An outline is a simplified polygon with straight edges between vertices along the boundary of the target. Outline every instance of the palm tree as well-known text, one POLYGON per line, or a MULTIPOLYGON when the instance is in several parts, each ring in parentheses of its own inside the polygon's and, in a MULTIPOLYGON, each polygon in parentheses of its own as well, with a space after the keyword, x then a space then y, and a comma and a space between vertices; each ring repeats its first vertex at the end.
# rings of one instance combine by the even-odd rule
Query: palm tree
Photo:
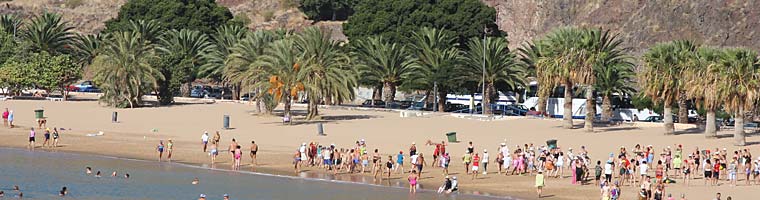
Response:
POLYGON ((720 84, 718 88, 718 94, 724 101, 726 110, 734 113, 735 125, 735 134, 734 132, 735 145, 742 146, 746 145, 744 129, 744 119, 745 111, 752 109, 758 99, 758 90, 760 90, 760 59, 757 52, 752 50, 741 48, 732 48, 727 50, 721 55, 720 62, 720 67, 724 70, 719 75, 720 84))
MULTIPOLYGON (((249 32, 246 36, 230 49, 231 53, 225 62, 221 70, 222 80, 229 82, 241 83, 241 89, 256 90, 256 103, 257 111, 261 113, 263 93, 260 91, 262 87, 256 86, 257 83, 268 80, 269 77, 263 76, 258 61, 260 56, 264 55, 264 50, 274 41, 286 37, 272 31, 266 31, 260 30, 253 32, 249 32)), ((270 114, 272 110, 264 106, 266 112, 270 114)))
POLYGON ((68 24, 68 22, 64 22, 59 14, 44 12, 43 14, 32 18, 31 22, 26 26, 22 33, 23 37, 30 42, 33 50, 37 52, 43 51, 55 55, 67 52, 74 37, 74 32, 72 32, 73 27, 68 24))
POLYGON ((461 63, 462 57, 461 53, 456 42, 457 38, 443 29, 437 29, 424 27, 413 34, 413 42, 412 46, 416 56, 416 67, 421 73, 415 73, 413 78, 409 82, 419 86, 427 91, 429 97, 431 90, 438 89, 438 94, 437 98, 438 104, 438 111, 444 111, 446 104, 446 96, 452 88, 456 87, 454 84, 459 81, 455 79, 462 76, 456 66, 461 63))
POLYGON ((174 66, 177 70, 173 70, 172 77, 177 80, 181 80, 184 86, 181 90, 183 96, 187 97, 190 95, 191 83, 195 80, 198 69, 203 63, 203 55, 207 54, 213 48, 213 44, 209 40, 208 36, 196 30, 183 29, 181 30, 171 30, 164 34, 160 39, 161 40, 159 48, 158 48, 164 55, 173 56, 182 60, 178 66, 174 66))
POLYGON ((135 21, 130 19, 130 24, 127 30, 135 32, 140 33, 141 37, 140 38, 144 42, 148 42, 152 44, 157 44, 161 41, 161 37, 165 31, 163 26, 159 22, 155 20, 139 20, 135 21))
POLYGON ((155 57, 152 45, 142 41, 139 33, 129 31, 127 32, 117 32, 110 35, 104 42, 101 55, 97 56, 92 66, 95 68, 95 76, 94 80, 100 84, 100 87, 104 93, 100 100, 109 105, 119 107, 128 107, 133 108, 142 104, 142 95, 156 87, 157 81, 164 78, 154 67, 150 66, 149 61, 155 57))
MULTIPOLYGON (((601 120, 607 122, 612 118, 612 107, 611 98, 614 93, 618 93, 621 97, 626 94, 632 94, 635 90, 630 86, 635 75, 633 71, 634 65, 631 57, 627 54, 627 50, 621 46, 622 42, 616 35, 610 35, 609 30, 603 31, 596 29, 589 32, 593 38, 591 46, 595 49, 590 59, 594 60, 595 83, 593 88, 599 92, 603 96, 602 109, 603 111, 601 120)), ((586 110, 587 108, 586 125, 587 131, 592 123, 596 113, 595 108, 596 106, 595 97, 592 90, 587 87, 586 95, 587 99, 586 110)))
POLYGON ((77 34, 74 40, 73 45, 73 55, 77 63, 79 63, 84 66, 89 66, 92 62, 100 53, 100 48, 102 44, 103 38, 100 34, 87 35, 77 34))
POLYGON ((720 85, 725 83, 720 82, 720 74, 724 72, 724 68, 719 62, 724 51, 710 47, 700 47, 697 52, 697 56, 683 71, 683 76, 684 89, 687 96, 693 97, 706 112, 706 121, 705 136, 708 138, 717 138, 716 121, 715 111, 720 108, 722 101, 717 94, 717 90, 720 85))
POLYGON ((330 40, 329 35, 324 33, 316 27, 312 27, 307 29, 303 32, 295 37, 295 44, 301 53, 303 65, 299 72, 301 77, 298 78, 303 85, 309 99, 307 120, 318 118, 318 108, 319 102, 324 101, 329 104, 332 101, 348 101, 354 98, 353 88, 357 85, 356 74, 349 66, 350 62, 349 56, 342 50, 337 42, 330 40))
POLYGON ((642 71, 639 75, 640 84, 644 94, 652 99, 657 104, 663 104, 664 110, 662 114, 664 119, 665 134, 673 134, 674 130, 672 111, 672 104, 681 96, 682 90, 681 76, 683 68, 687 65, 697 47, 694 43, 684 40, 680 40, 666 43, 659 43, 646 52, 643 57, 645 65, 642 71))
POLYGON ((495 85, 498 83, 504 83, 509 87, 514 89, 524 84, 527 71, 522 65, 517 64, 515 55, 509 51, 507 39, 500 37, 489 37, 484 41, 478 38, 473 38, 468 42, 467 47, 469 51, 465 53, 465 63, 463 71, 470 80, 481 80, 485 73, 485 92, 482 96, 482 102, 483 114, 490 115, 492 112, 490 107, 493 94, 496 94, 495 85))
MULTIPOLYGON (((550 33, 545 39, 547 49, 544 56, 535 63, 540 66, 539 68, 545 70, 547 74, 554 79, 550 83, 561 83, 564 87, 564 96, 563 127, 568 129, 573 128, 572 115, 572 90, 575 85, 586 85, 587 99, 593 98, 593 85, 595 81, 594 68, 596 61, 592 56, 594 56, 594 47, 598 45, 599 40, 595 40, 592 36, 590 30, 571 27, 566 28, 561 28, 550 33)), ((588 118, 589 113, 595 113, 595 105, 588 105, 587 110, 587 120, 593 120, 593 116, 588 118)), ((586 126, 586 130, 593 130, 593 125, 587 121, 586 126)))
POLYGON ((397 86, 407 79, 415 71, 413 65, 414 61, 405 47, 398 44, 389 42, 381 37, 370 37, 370 38, 354 42, 353 51, 360 67, 360 77, 371 82, 382 83, 384 89, 383 93, 387 108, 394 100, 397 86))
POLYGON ((198 77, 210 78, 216 81, 221 82, 224 84, 231 84, 233 88, 233 99, 239 99, 240 82, 232 83, 222 78, 226 64, 225 64, 231 53, 232 55, 232 48, 240 42, 244 38, 245 38, 248 31, 243 26, 225 25, 216 29, 216 33, 210 37, 215 48, 211 48, 209 52, 203 55, 204 63, 200 68, 198 72, 198 77))
POLYGON ((261 81, 254 84, 254 87, 261 87, 266 88, 268 93, 274 95, 277 100, 283 102, 284 106, 284 117, 290 118, 291 114, 291 102, 298 93, 304 90, 304 86, 301 79, 302 66, 301 53, 298 48, 294 48, 294 41, 290 38, 286 38, 272 43, 264 50, 264 54, 259 57, 258 62, 258 67, 250 69, 256 72, 251 74, 259 77, 263 76, 268 78, 268 81, 261 81))
POLYGON ((18 37, 23 24, 22 20, 16 17, 15 15, 6 14, 4 15, 0 15, 0 27, 3 31, 12 35, 16 38, 18 37))
POLYGON ((540 85, 537 89, 536 93, 538 97, 537 107, 537 111, 543 115, 546 115, 547 101, 554 90, 559 84, 553 74, 550 65, 544 64, 540 65, 537 63, 542 57, 546 56, 547 52, 541 52, 551 49, 545 45, 547 44, 544 40, 534 40, 536 41, 524 43, 518 50, 520 54, 520 62, 528 71, 530 75, 535 78, 540 85))

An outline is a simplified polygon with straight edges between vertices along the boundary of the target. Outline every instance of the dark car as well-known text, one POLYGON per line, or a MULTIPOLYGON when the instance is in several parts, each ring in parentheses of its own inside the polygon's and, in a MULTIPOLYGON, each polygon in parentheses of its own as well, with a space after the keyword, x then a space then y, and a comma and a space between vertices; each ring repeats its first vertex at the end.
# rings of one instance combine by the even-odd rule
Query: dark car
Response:
POLYGON ((645 122, 663 122, 663 118, 660 116, 650 116, 642 120, 640 120, 638 121, 645 122))
POLYGON ((374 106, 373 104, 373 100, 366 100, 362 103, 362 107, 368 107, 381 108, 385 107, 385 102, 381 100, 374 100, 374 106))

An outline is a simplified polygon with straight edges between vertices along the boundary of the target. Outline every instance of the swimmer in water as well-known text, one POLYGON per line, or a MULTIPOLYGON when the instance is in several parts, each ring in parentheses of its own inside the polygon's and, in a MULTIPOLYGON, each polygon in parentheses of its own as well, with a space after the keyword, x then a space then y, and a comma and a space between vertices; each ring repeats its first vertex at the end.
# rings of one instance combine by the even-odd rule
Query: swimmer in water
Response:
POLYGON ((101 172, 99 171, 97 171, 95 176, 96 178, 100 178, 101 176, 101 172))
POLYGON ((199 183, 199 179, 196 177, 195 177, 191 184, 194 185, 200 184, 199 183))
POLYGON ((4 191, 0 191, 0 198, 4 197, 4 191))
POLYGON ((58 195, 63 196, 67 195, 68 191, 67 192, 67 187, 64 186, 60 192, 61 193, 58 195))
POLYGON ((15 185, 14 184, 13 191, 20 191, 19 186, 15 185))
POLYGON ((86 167, 86 174, 88 175, 92 174, 92 170, 91 167, 86 167))
POLYGON ((130 177, 130 176, 127 172, 124 176, 125 179, 129 179, 130 177))
POLYGON ((223 197, 224 200, 229 200, 230 198, 228 194, 224 194, 223 197))
POLYGON ((200 198, 199 196, 198 200, 206 200, 206 195, 204 194, 200 194, 200 198))
POLYGON ((117 171, 113 171, 112 173, 112 177, 117 177, 117 171))

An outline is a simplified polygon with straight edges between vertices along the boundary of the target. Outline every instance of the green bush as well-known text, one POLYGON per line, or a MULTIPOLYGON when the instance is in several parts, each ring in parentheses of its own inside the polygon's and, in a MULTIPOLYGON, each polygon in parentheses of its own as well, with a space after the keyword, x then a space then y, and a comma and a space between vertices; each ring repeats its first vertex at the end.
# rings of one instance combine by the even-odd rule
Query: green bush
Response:
POLYGON ((271 21, 274 17, 274 11, 269 10, 262 13, 262 17, 264 18, 264 21, 271 21))

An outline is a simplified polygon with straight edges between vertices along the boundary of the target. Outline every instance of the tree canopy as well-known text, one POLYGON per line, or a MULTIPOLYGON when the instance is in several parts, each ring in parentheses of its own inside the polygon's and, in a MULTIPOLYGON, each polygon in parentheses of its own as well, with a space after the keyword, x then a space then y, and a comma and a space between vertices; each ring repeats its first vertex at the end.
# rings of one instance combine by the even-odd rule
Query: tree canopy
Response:
POLYGON ((331 20, 345 20, 354 13, 353 7, 356 5, 359 0, 302 0, 299 7, 301 11, 305 13, 309 18, 316 21, 331 20))
POLYGON ((360 1, 355 7, 355 14, 350 16, 344 26, 344 32, 349 38, 353 39, 376 35, 382 36, 388 40, 405 44, 411 42, 412 33, 423 27, 445 29, 456 35, 460 44, 464 44, 469 38, 482 36, 485 25, 492 33, 489 35, 502 35, 495 23, 496 17, 496 12, 494 8, 489 7, 478 0, 378 0, 374 1, 360 1))
POLYGON ((106 22, 106 32, 123 31, 130 27, 130 20, 136 21, 141 20, 156 20, 168 30, 175 29, 179 30, 184 29, 197 30, 204 33, 209 34, 214 32, 215 28, 227 23, 233 16, 231 12, 226 8, 210 0, 130 0, 120 8, 119 14, 117 17, 106 22))

